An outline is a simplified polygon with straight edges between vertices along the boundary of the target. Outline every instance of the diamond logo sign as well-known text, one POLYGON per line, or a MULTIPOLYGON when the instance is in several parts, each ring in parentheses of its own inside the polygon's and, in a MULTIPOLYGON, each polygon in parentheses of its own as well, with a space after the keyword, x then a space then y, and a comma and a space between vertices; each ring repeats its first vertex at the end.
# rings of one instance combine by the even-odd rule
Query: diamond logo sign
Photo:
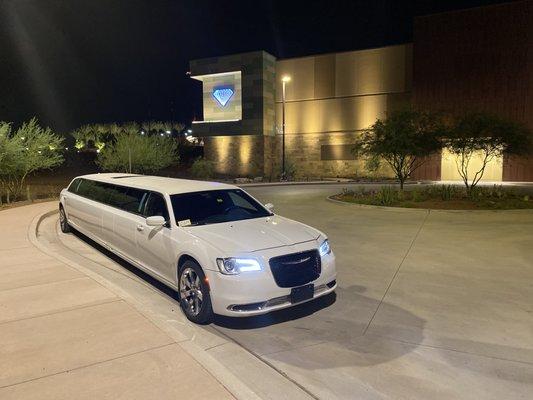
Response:
POLYGON ((229 101, 233 95, 234 94, 234 90, 233 89, 229 87, 224 87, 226 88, 215 88, 212 93, 212 94, 215 99, 220 105, 224 107, 229 101))

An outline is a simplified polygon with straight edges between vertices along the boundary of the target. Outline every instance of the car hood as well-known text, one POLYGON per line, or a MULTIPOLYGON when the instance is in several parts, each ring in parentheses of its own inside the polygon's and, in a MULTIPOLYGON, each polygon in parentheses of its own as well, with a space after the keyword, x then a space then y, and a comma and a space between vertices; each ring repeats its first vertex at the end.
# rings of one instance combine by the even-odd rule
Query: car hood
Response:
POLYGON ((279 216, 271 216, 273 217, 251 219, 231 222, 196 226, 186 228, 188 232, 199 239, 203 240, 222 251, 229 256, 242 253, 293 245, 299 243, 315 240, 321 235, 320 231, 298 222, 279 216))

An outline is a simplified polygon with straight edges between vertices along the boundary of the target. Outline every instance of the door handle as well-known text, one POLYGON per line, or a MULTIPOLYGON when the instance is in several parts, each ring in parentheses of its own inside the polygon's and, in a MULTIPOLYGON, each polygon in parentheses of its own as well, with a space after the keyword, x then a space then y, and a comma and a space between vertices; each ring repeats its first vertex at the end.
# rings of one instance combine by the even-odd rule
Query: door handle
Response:
POLYGON ((139 232, 144 230, 144 227, 141 225, 137 225, 137 227, 136 227, 139 232))

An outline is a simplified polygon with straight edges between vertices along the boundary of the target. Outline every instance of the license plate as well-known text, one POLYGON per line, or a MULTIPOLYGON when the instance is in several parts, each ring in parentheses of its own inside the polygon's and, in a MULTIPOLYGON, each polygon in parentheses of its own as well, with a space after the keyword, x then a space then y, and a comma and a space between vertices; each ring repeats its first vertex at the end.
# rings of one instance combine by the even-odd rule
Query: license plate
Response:
POLYGON ((301 302, 307 300, 312 299, 314 294, 314 284, 309 284, 307 285, 291 289, 290 299, 292 304, 301 302))

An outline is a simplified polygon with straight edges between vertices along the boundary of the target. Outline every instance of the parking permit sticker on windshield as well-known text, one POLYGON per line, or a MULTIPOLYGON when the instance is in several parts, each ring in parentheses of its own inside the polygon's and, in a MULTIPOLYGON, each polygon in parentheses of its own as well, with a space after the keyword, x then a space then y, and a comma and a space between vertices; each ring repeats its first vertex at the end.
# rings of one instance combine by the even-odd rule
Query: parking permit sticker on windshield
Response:
POLYGON ((178 226, 183 227, 192 225, 191 224, 191 223, 190 219, 184 219, 186 220, 182 220, 178 221, 178 226))

